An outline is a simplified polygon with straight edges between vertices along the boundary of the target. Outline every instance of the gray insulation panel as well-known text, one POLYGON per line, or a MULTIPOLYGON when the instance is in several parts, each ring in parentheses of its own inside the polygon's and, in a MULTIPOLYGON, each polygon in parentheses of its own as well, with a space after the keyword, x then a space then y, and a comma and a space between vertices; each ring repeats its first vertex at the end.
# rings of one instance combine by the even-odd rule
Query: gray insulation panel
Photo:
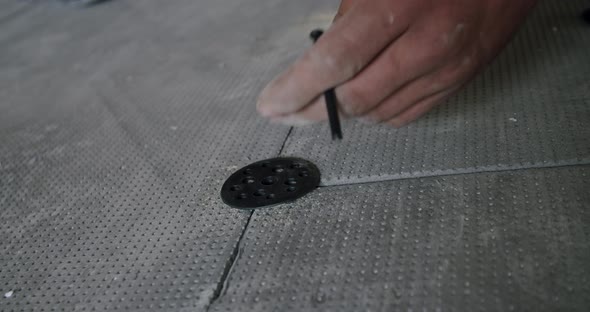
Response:
POLYGON ((219 198, 219 190, 224 180, 236 169, 256 160, 277 156, 288 132, 287 128, 270 125, 257 116, 254 105, 258 91, 271 76, 267 71, 280 65, 280 57, 263 55, 254 49, 260 44, 249 32, 238 36, 229 27, 251 23, 250 19, 266 15, 266 5, 239 18, 240 6, 256 7, 251 3, 219 4, 215 1, 181 1, 169 5, 154 1, 114 1, 86 10, 61 5, 57 2, 17 2, 6 12, 0 32, 0 285, 0 311, 45 310, 174 310, 202 310, 212 299, 248 218, 248 213, 226 208, 219 198), (193 18, 198 12, 211 14, 206 18, 193 18), (220 22, 228 13, 230 22, 220 22))
POLYGON ((268 311, 421 309, 436 310, 589 310, 588 235, 588 166, 590 157, 588 67, 589 28, 576 19, 587 1, 544 1, 520 35, 494 65, 462 93, 418 123, 402 130, 345 123, 345 142, 331 143, 326 125, 294 130, 269 124, 255 113, 256 95, 264 84, 309 46, 308 31, 329 25, 338 1, 180 0, 171 2, 116 0, 88 9, 65 6, 58 1, 0 1, 0 311, 147 311, 264 310, 268 311), (249 214, 225 207, 217 194, 223 182, 236 168, 280 154, 306 157, 321 167, 324 185, 379 181, 372 184, 325 187, 293 204, 249 214), (494 173, 481 172, 533 168, 541 169, 494 173))
POLYGON ((590 244, 590 166, 423 178, 345 186, 325 187, 301 201, 283 208, 256 211, 241 243, 241 252, 227 282, 225 293, 211 310, 222 311, 586 311, 590 305, 590 244))
POLYGON ((456 96, 415 123, 398 130, 383 126, 366 125, 356 122, 344 122, 344 144, 330 141, 327 124, 293 130, 283 154, 306 157, 316 163, 324 174, 323 185, 332 185, 438 175, 590 163, 590 99, 590 27, 578 17, 587 5, 588 1, 542 1, 517 37, 488 69, 456 96))

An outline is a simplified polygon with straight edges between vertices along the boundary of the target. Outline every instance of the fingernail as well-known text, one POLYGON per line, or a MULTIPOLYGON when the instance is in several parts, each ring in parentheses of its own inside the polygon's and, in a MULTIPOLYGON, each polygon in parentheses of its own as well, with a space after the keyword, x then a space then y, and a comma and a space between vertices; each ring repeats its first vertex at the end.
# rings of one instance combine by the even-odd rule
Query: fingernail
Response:
POLYGON ((263 104, 263 102, 259 100, 257 103, 256 107, 259 114, 264 117, 269 118, 274 116, 273 112, 267 108, 267 105, 263 104))
POLYGON ((272 114, 268 111, 266 109, 262 108, 259 106, 257 108, 258 113, 263 117, 268 118, 272 117, 272 114))
POLYGON ((374 125, 378 123, 378 121, 372 118, 368 117, 362 117, 358 119, 362 124, 369 125, 374 125))
POLYGON ((409 122, 399 119, 395 119, 395 118, 389 121, 390 126, 391 124, 394 128, 399 129, 405 127, 408 123, 409 122))
POLYGON ((301 118, 295 117, 287 117, 279 118, 281 117, 277 118, 271 118, 271 123, 275 124, 279 124, 298 127, 310 125, 315 123, 313 121, 301 118))

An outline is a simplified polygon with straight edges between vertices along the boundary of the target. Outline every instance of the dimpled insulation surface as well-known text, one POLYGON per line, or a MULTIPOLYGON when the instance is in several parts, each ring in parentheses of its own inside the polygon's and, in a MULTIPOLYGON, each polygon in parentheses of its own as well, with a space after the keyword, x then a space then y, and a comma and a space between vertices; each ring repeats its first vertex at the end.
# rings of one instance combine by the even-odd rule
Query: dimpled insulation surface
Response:
POLYGON ((386 126, 365 125, 357 122, 343 122, 344 144, 330 141, 328 124, 294 130, 282 153, 294 156, 304 156, 317 164, 323 174, 322 185, 333 185, 435 175, 581 164, 590 164, 590 64, 590 28, 579 16, 588 5, 588 0, 570 1, 541 1, 524 27, 514 40, 485 72, 458 94, 418 121, 402 129, 393 130, 386 126))
POLYGON ((263 85, 310 45, 308 34, 313 28, 327 28, 337 6, 338 0, 131 1, 113 0, 87 10, 63 5, 58 1, 0 1, 0 311, 217 311, 502 310, 589 310, 588 235, 588 157, 588 52, 590 33, 577 19, 586 1, 544 1, 514 43, 484 75, 444 107, 411 127, 399 130, 345 123, 343 143, 331 143, 327 125, 295 130, 269 124, 255 114, 256 95, 263 85), (253 212, 233 210, 222 203, 218 193, 225 179, 241 166, 278 155, 306 157, 319 165, 325 185, 377 181, 370 184, 324 187, 291 204, 253 212), (489 173, 483 171, 517 169, 525 170, 489 173))
POLYGON ((587 311, 590 304, 590 227, 590 166, 422 178, 356 185, 323 188, 286 209, 275 209, 255 212, 241 244, 241 253, 227 282, 225 293, 213 306, 213 311, 587 311))
MULTIPOLYGON (((311 6, 273 2, 292 10, 294 18, 282 17, 283 25, 268 19, 269 3, 238 1, 229 3, 214 1, 179 1, 164 4, 159 1, 113 1, 85 10, 50 1, 3 1, 0 16, 0 305, 0 311, 54 310, 59 311, 88 310, 125 311, 177 310, 200 311, 212 300, 250 213, 226 208, 219 198, 219 190, 225 179, 238 168, 258 160, 277 156, 288 132, 288 128, 272 126, 257 117, 254 106, 258 90, 273 76, 266 71, 281 66, 294 52, 286 53, 280 42, 290 40, 289 27, 296 23, 295 17, 310 15, 311 6), (277 24, 271 34, 262 21, 277 24)), ((307 43, 305 34, 300 42, 307 43)))

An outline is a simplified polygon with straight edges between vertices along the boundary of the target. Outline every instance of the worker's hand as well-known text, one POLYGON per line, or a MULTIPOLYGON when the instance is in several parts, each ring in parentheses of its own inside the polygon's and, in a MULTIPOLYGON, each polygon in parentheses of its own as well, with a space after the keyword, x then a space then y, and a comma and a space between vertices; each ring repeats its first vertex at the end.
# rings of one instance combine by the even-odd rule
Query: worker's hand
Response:
POLYGON ((270 83, 261 93, 258 104, 258 112, 274 121, 295 125, 327 119, 325 104, 322 94, 325 90, 335 86, 341 114, 348 117, 357 117, 370 122, 386 122, 395 126, 403 126, 419 117, 456 91, 468 81, 503 48, 534 5, 537 0, 344 0, 336 20, 330 29, 294 64, 270 83))

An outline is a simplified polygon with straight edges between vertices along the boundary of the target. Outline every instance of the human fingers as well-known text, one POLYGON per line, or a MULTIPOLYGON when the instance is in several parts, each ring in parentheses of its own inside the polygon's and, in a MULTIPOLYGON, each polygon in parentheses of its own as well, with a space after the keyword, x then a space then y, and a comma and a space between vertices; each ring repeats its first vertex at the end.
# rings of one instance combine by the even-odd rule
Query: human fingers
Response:
POLYGON ((449 97, 458 91, 462 86, 456 86, 450 89, 446 89, 438 93, 436 93, 416 103, 401 113, 390 119, 386 123, 391 125, 397 128, 403 127, 412 122, 416 120, 427 113, 431 110, 436 106, 442 103, 449 97))
POLYGON ((261 93, 258 104, 258 110, 265 117, 276 117, 293 113, 299 111, 328 89, 336 86, 352 78, 368 64, 393 40, 407 28, 403 19, 390 18, 383 14, 376 15, 373 11, 380 10, 379 5, 385 1, 375 1, 373 5, 353 6, 348 13, 339 20, 309 49, 307 53, 286 71, 271 82, 261 93))

